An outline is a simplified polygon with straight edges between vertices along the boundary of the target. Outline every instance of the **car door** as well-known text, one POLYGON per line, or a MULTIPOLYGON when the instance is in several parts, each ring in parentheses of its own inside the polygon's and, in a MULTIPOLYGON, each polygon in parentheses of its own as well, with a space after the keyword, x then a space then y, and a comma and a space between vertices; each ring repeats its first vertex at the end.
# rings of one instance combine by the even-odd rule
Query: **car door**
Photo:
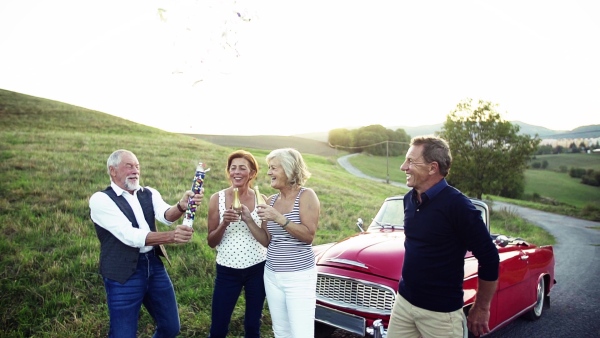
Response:
POLYGON ((529 254, 515 246, 507 246, 509 247, 499 248, 500 262, 499 280, 497 289, 498 295, 497 312, 496 316, 499 324, 511 318, 523 310, 526 306, 530 305, 530 297, 525 297, 529 282, 526 281, 530 278, 528 263, 529 254))

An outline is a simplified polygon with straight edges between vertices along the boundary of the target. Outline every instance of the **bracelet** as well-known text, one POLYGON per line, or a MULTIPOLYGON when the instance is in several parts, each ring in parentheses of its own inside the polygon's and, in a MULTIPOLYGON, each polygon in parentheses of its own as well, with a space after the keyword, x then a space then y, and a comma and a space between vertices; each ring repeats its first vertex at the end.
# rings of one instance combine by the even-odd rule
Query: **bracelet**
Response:
POLYGON ((180 205, 179 200, 178 203, 176 205, 178 210, 182 213, 186 212, 185 211, 185 209, 183 209, 180 205))
POLYGON ((284 229, 287 227, 290 222, 290 220, 286 218, 286 220, 285 224, 282 225, 282 229, 284 229))

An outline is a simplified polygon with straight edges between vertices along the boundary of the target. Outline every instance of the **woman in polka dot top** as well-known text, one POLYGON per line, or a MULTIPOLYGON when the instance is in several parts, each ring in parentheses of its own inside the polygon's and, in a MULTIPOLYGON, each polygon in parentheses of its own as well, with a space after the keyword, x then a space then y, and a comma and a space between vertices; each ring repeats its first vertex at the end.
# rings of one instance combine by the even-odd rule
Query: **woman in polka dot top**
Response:
POLYGON ((255 193, 251 188, 259 169, 257 161, 251 153, 243 150, 236 150, 228 156, 226 171, 227 176, 231 182, 231 186, 212 195, 210 199, 208 213, 208 245, 217 250, 216 265, 216 275, 213 294, 212 307, 212 321, 210 331, 210 338, 226 337, 229 329, 229 325, 234 308, 243 288, 246 302, 244 325, 245 331, 245 337, 260 337, 260 329, 262 312, 265 298, 265 293, 263 277, 267 248, 257 241, 250 230, 251 226, 260 230, 261 222, 257 214, 255 193), (232 209, 233 193, 234 188, 238 188, 239 198, 243 208, 241 213, 232 209))

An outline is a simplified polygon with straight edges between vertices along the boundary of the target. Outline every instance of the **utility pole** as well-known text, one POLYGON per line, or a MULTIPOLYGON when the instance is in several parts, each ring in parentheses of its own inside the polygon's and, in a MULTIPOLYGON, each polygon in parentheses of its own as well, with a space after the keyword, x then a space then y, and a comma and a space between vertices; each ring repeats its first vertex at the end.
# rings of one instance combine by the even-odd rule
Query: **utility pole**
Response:
POLYGON ((386 140, 386 182, 388 185, 390 181, 389 176, 389 140, 386 140))

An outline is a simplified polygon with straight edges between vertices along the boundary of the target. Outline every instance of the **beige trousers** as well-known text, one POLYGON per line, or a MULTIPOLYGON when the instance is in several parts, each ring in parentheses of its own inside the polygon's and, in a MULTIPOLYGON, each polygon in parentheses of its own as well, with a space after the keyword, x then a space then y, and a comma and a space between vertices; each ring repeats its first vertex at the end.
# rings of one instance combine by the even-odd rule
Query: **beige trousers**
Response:
POLYGON ((387 338, 461 338, 466 337, 466 318, 462 309, 447 313, 431 311, 414 306, 397 293, 395 302, 388 327, 387 338))

